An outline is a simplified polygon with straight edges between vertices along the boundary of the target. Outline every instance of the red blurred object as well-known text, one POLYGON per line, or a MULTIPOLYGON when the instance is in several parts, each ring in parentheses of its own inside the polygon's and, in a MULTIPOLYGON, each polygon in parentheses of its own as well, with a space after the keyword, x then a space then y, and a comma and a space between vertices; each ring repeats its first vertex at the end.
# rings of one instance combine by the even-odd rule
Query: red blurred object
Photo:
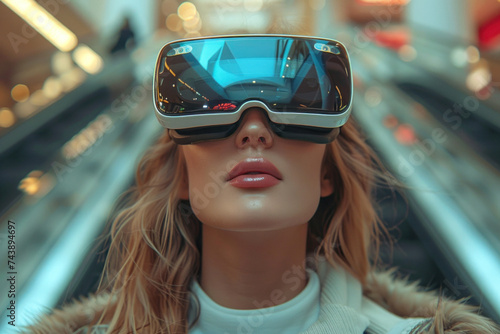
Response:
POLYGON ((417 140, 417 138, 414 130, 412 126, 408 124, 400 124, 396 129, 394 133, 396 140, 400 143, 404 145, 409 145, 414 144, 417 140))
POLYGON ((232 110, 236 109, 236 105, 232 103, 220 103, 213 107, 212 110, 232 110))
POLYGON ((478 33, 479 45, 481 48, 485 48, 487 49, 492 48, 500 44, 500 14, 499 14, 479 27, 478 33))
POLYGON ((411 35, 408 31, 404 30, 399 30, 395 31, 381 31, 375 35, 374 39, 377 45, 391 49, 398 51, 402 46, 409 44, 411 39, 411 35))

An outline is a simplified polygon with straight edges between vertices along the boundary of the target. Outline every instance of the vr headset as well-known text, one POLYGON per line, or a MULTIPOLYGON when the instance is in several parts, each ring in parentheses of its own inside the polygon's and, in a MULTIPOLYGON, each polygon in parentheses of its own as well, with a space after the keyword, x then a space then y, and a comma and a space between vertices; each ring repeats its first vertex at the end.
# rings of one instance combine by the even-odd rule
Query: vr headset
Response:
POLYGON ((247 108, 258 107, 265 111, 271 128, 280 137, 326 144, 336 138, 342 125, 346 123, 351 111, 353 86, 349 56, 344 45, 335 40, 285 35, 238 35, 178 40, 166 44, 159 53, 155 68, 153 94, 157 118, 177 144, 191 144, 196 142, 226 138, 237 130, 242 115, 247 108))

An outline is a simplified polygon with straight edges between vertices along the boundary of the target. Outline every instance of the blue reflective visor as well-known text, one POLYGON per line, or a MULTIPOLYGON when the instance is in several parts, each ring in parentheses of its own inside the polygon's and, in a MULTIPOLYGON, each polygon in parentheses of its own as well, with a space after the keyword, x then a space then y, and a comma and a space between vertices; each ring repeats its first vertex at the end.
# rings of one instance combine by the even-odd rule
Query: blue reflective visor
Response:
POLYGON ((242 113, 250 107, 258 107, 265 110, 275 133, 283 137, 318 142, 328 142, 334 139, 340 127, 346 122, 350 114, 352 98, 352 79, 349 58, 345 47, 339 42, 332 40, 297 36, 275 35, 242 35, 181 40, 169 43, 163 47, 158 56, 154 79, 154 103, 160 123, 169 130, 176 143, 186 144, 198 141, 225 138, 235 131, 242 113))

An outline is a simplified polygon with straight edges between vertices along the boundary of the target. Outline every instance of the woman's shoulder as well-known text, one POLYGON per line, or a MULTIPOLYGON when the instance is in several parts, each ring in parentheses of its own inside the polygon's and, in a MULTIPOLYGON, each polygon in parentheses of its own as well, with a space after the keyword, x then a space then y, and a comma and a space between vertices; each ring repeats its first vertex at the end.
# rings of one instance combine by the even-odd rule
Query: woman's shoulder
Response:
POLYGON ((417 283, 396 277, 395 270, 379 270, 371 272, 363 289, 363 294, 368 298, 391 313, 403 318, 426 318, 430 320, 421 324, 420 329, 417 333, 463 333, 500 334, 500 327, 489 319, 481 315, 479 308, 465 303, 465 301, 458 301, 446 298, 433 291, 427 291, 420 287, 417 283))
POLYGON ((500 327, 489 319, 481 315, 479 308, 467 304, 463 301, 452 300, 442 296, 434 291, 426 291, 416 283, 397 277, 395 270, 374 270, 367 275, 366 283, 362 284, 339 265, 333 264, 321 257, 315 269, 319 275, 322 289, 322 305, 332 304, 347 306, 368 323, 367 333, 395 333, 408 332, 409 327, 411 333, 443 333, 500 334, 500 327), (398 332, 396 328, 404 329, 398 332))
POLYGON ((71 302, 60 309, 55 309, 49 314, 42 315, 31 325, 21 330, 21 333, 48 334, 100 334, 106 332, 107 325, 88 326, 96 322, 101 316, 106 307, 113 301, 109 294, 104 293, 102 294, 94 295, 71 302))

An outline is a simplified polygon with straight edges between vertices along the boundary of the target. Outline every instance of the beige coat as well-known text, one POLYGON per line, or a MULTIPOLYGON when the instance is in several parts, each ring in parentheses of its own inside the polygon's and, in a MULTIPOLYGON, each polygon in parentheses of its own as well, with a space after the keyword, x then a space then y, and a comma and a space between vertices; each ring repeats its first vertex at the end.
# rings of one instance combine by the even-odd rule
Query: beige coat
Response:
MULTIPOLYGON (((372 273, 363 289, 363 295, 383 308, 396 315, 405 318, 429 318, 431 319, 409 333, 431 333, 442 334, 451 333, 474 334, 500 334, 500 327, 488 319, 478 314, 478 310, 472 306, 438 297, 436 293, 420 291, 416 284, 411 284, 404 280, 395 279, 392 271, 372 273)), ((56 310, 50 315, 44 317, 34 326, 26 329, 25 333, 46 334, 69 334, 73 333, 100 315, 109 297, 108 295, 98 295, 71 304, 60 310, 56 310)), ((338 277, 319 273, 322 287, 321 298, 324 306, 324 300, 331 297, 325 295, 333 284, 338 285, 338 277)), ((372 326, 367 328, 366 333, 387 333, 383 327, 376 328, 372 326)), ((317 333, 333 333, 327 329, 317 333)), ((87 332, 82 329, 78 334, 87 332)))

